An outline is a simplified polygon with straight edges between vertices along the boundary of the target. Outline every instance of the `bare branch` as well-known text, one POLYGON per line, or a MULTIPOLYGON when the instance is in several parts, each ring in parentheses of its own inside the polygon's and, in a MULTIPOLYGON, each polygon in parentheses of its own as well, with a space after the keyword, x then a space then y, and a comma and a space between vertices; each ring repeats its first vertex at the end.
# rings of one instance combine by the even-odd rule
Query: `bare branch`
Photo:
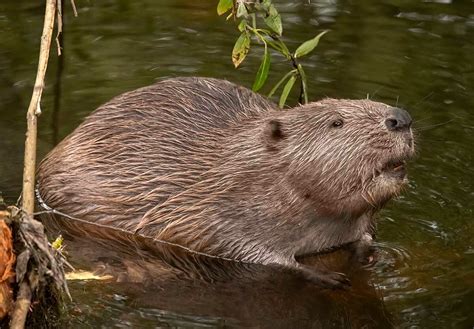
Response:
POLYGON ((55 41, 56 41, 58 56, 61 56, 61 52, 60 35, 62 32, 63 23, 62 14, 62 0, 57 0, 57 32, 55 41))
POLYGON ((78 15, 78 14, 74 0, 71 0, 71 4, 73 9, 74 15, 76 18, 78 15))
POLYGON ((56 11, 57 7, 57 0, 46 0, 46 5, 45 16, 40 49, 39 60, 36 79, 32 95, 27 114, 27 135, 25 143, 25 153, 23 179, 23 195, 22 208, 30 217, 34 210, 35 198, 34 190, 35 182, 36 148, 37 140, 37 116, 41 114, 40 105, 41 97, 44 86, 44 82, 48 61, 56 11))

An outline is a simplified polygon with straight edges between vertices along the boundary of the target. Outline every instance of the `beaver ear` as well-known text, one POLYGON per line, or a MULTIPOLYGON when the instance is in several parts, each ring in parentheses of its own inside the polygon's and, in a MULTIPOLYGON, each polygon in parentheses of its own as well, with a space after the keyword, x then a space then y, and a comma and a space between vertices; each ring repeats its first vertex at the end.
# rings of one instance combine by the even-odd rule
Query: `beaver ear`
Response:
POLYGON ((275 119, 271 119, 273 120, 268 121, 265 128, 265 135, 267 139, 274 141, 278 141, 284 138, 285 136, 282 127, 282 123, 275 119))

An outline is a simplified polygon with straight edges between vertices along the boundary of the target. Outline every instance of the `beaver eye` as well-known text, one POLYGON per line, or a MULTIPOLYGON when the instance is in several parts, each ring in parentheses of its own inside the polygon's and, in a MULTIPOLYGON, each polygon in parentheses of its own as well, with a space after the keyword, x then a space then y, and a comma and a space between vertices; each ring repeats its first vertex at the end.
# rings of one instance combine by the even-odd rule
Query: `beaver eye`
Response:
POLYGON ((343 123, 342 119, 336 119, 338 120, 334 120, 331 125, 332 127, 337 128, 341 128, 343 125, 343 123))

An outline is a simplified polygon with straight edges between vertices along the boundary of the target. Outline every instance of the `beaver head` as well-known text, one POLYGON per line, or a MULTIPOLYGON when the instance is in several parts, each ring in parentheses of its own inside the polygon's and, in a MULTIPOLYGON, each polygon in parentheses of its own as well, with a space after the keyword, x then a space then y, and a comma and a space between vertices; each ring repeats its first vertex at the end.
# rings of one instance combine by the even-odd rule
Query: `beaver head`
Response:
POLYGON ((288 163, 288 182, 306 198, 311 200, 317 212, 321 215, 329 217, 357 217, 370 210, 379 208, 392 197, 398 194, 406 181, 405 161, 414 155, 413 135, 410 128, 412 121, 410 115, 404 110, 381 103, 368 100, 343 100, 327 99, 283 112, 269 120, 264 134, 270 149, 275 149, 288 163))

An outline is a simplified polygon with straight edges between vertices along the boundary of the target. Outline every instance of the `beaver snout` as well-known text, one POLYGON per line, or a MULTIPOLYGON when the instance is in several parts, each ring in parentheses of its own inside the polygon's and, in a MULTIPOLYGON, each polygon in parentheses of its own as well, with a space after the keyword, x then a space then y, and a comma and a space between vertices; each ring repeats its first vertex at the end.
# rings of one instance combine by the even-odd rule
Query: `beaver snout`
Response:
POLYGON ((389 112, 388 117, 385 121, 386 128, 390 131, 404 131, 409 129, 413 120, 407 111, 399 108, 392 108, 389 112))

